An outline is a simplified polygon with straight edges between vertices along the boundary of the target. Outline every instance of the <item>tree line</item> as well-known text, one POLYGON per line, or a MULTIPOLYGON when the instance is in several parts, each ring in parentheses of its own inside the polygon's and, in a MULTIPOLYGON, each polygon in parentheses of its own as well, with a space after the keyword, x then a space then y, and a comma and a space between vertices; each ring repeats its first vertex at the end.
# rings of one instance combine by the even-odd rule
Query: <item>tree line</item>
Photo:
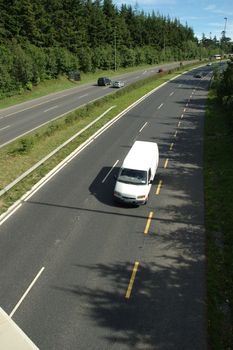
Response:
POLYGON ((147 14, 132 7, 123 4, 119 9, 109 0, 0 0, 0 96, 11 95, 25 88, 29 89, 43 80, 57 77, 61 74, 67 74, 72 70, 78 69, 84 72, 93 72, 99 69, 107 70, 144 64, 152 64, 165 61, 180 60, 199 58, 208 56, 210 50, 204 46, 199 44, 192 29, 187 25, 182 25, 178 19, 171 19, 154 12, 147 14))
POLYGON ((232 59, 227 62, 227 64, 226 68, 222 71, 220 71, 217 67, 214 71, 214 87, 216 91, 217 96, 221 104, 228 110, 231 117, 232 127, 233 125, 233 59, 232 59))

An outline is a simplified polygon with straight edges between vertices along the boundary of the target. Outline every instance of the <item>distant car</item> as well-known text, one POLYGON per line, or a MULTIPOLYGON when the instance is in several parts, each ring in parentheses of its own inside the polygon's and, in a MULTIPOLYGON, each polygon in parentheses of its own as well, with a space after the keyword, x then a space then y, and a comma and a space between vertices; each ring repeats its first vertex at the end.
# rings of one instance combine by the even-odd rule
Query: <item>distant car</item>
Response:
POLYGON ((202 78, 202 73, 198 73, 194 74, 194 77, 197 78, 202 78))
POLYGON ((112 83, 112 87, 116 88, 120 88, 124 86, 124 82, 120 81, 115 81, 112 83))
POLYGON ((208 63, 207 66, 212 66, 212 63, 208 63))
POLYGON ((104 86, 111 85, 111 83, 112 83, 110 79, 106 77, 100 77, 99 79, 98 77, 97 85, 100 86, 104 86))
POLYGON ((162 68, 161 67, 158 71, 158 73, 161 73, 166 71, 162 68))

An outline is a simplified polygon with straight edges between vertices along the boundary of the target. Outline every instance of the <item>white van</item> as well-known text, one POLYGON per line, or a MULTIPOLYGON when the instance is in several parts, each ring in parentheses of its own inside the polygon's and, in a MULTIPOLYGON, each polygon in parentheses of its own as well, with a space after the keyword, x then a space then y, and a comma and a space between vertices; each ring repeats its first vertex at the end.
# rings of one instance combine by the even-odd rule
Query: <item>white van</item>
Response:
POLYGON ((144 204, 147 202, 149 194, 156 171, 158 166, 159 160, 159 152, 157 143, 144 141, 136 141, 128 153, 124 160, 119 172, 115 186, 114 192, 114 196, 117 201, 134 204, 144 204))

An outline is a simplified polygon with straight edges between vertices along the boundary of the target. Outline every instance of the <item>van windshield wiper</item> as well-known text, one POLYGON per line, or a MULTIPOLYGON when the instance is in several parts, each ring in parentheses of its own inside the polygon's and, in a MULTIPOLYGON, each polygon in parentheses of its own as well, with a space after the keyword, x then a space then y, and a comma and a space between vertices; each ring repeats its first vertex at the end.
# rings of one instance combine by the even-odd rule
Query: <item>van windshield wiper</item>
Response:
POLYGON ((146 183, 145 181, 134 177, 122 176, 118 178, 118 181, 129 184, 140 184, 138 185, 142 184, 142 185, 146 183))

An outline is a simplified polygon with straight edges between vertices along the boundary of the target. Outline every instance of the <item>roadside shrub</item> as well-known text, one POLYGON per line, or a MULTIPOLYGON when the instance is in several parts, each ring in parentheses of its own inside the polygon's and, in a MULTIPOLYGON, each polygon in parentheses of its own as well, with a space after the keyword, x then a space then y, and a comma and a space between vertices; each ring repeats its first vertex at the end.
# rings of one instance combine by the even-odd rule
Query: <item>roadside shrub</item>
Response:
POLYGON ((62 127, 57 124, 51 124, 46 131, 45 130, 44 136, 47 136, 48 137, 52 135, 58 130, 62 127))
POLYGON ((34 146, 34 142, 33 138, 29 137, 28 138, 24 138, 19 141, 19 146, 10 152, 11 155, 17 154, 17 153, 21 154, 25 154, 29 152, 33 147, 34 146))
POLYGON ((28 82, 26 85, 26 89, 32 91, 33 86, 31 82, 28 82))

